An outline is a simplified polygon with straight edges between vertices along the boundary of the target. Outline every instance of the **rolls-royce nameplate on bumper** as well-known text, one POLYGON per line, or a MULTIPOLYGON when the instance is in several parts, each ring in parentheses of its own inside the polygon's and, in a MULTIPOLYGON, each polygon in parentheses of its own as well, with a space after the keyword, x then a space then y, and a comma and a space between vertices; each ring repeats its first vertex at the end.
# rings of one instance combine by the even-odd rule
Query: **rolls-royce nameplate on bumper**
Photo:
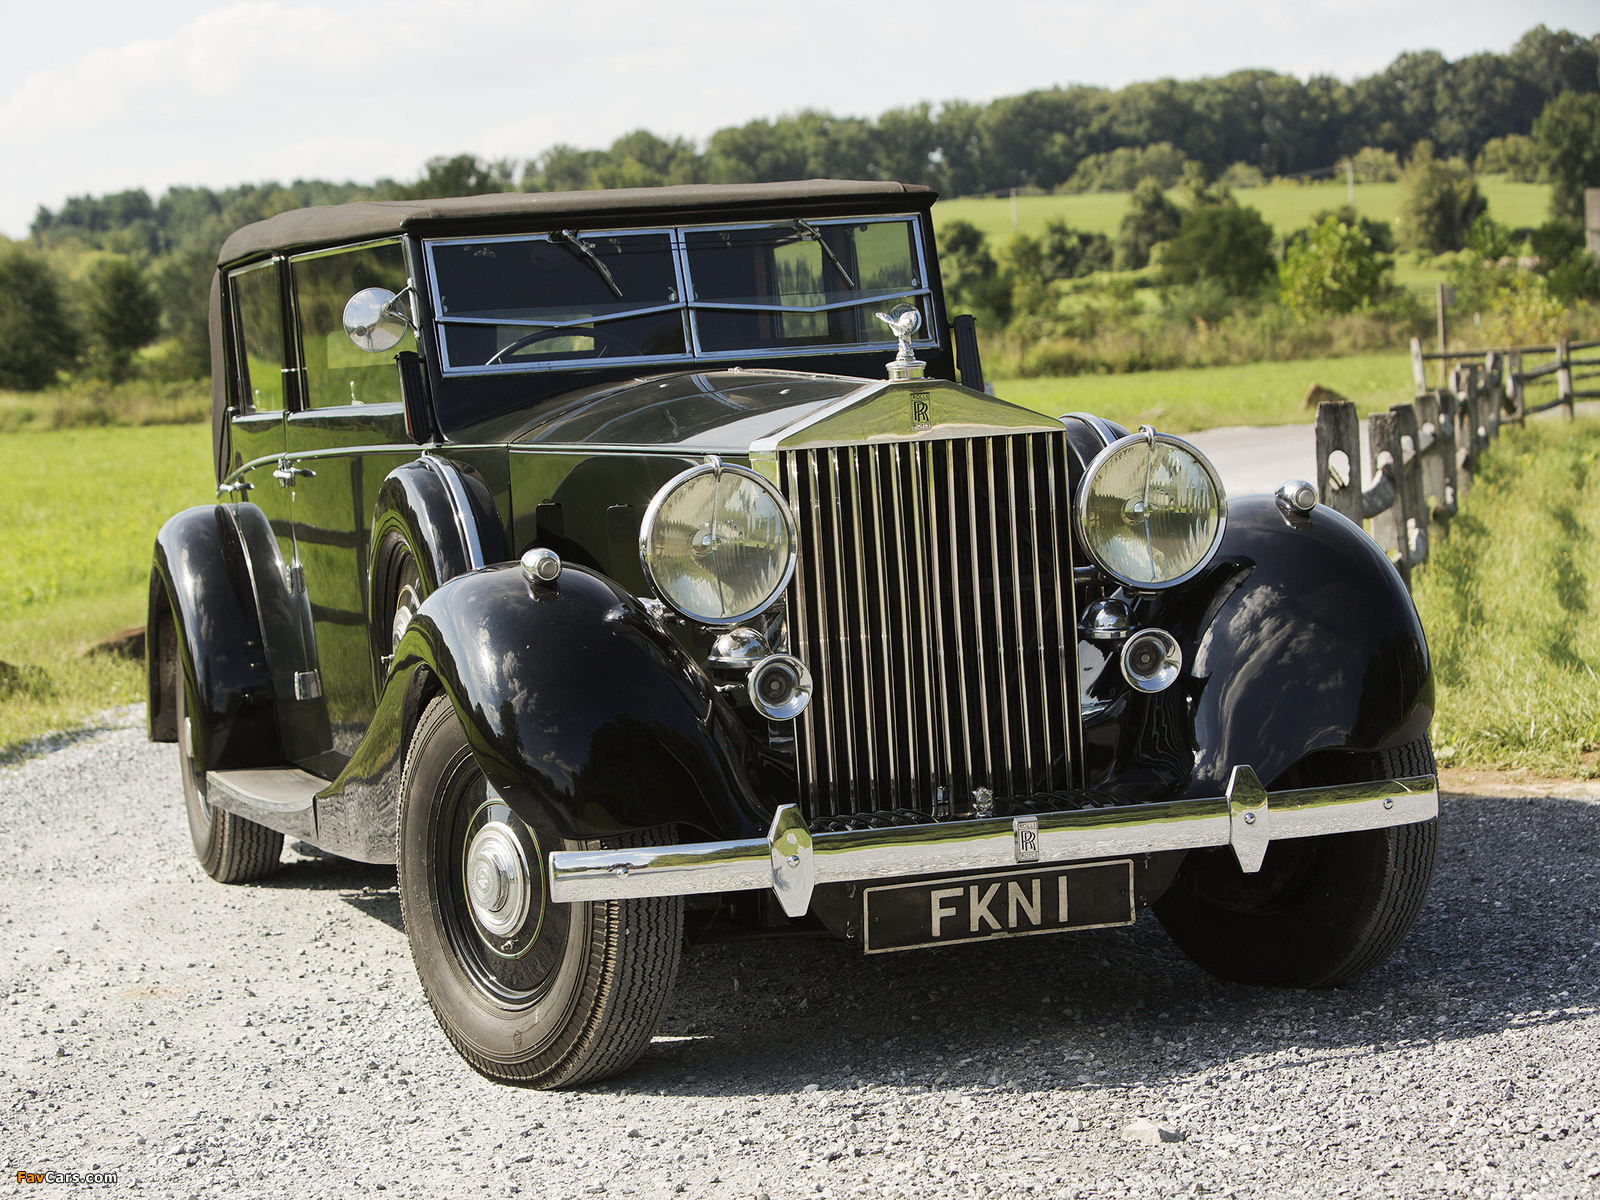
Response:
POLYGON ((1131 859, 1088 864, 945 878, 866 888, 863 897, 864 952, 875 953, 1023 935, 1132 924, 1134 919, 1133 870, 1131 859))

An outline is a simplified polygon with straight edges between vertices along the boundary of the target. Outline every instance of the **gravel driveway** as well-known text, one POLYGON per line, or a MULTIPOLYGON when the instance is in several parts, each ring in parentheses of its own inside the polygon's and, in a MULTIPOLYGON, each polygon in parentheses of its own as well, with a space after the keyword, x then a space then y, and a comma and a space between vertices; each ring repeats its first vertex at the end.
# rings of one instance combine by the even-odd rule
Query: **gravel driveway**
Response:
POLYGON ((423 1001, 402 933, 393 871, 287 852, 285 869, 266 885, 222 887, 202 875, 188 847, 172 747, 147 745, 136 709, 99 732, 0 773, 0 828, 12 852, 0 874, 5 944, 0 1025, 11 1052, 0 1068, 0 1122, 9 1190, 19 1194, 672 1196, 1250 1196, 1592 1196, 1600 1189, 1600 804, 1591 798, 1452 796, 1445 801, 1443 856, 1429 904, 1401 956, 1340 992, 1273 992, 1217 983, 1187 964, 1148 915, 1129 931, 1077 934, 866 960, 834 943, 742 943, 693 950, 662 1033, 637 1069, 603 1086, 567 1093, 528 1092, 482 1081, 446 1045, 423 1001), (18 1183, 16 1171, 115 1171, 118 1183, 90 1189, 18 1183))

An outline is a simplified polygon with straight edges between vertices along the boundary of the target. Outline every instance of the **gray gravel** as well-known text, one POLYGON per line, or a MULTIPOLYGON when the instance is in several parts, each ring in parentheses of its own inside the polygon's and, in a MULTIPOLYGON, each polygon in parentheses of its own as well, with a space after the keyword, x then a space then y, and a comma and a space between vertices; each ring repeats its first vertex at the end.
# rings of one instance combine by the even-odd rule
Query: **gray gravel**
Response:
POLYGON ((201 874, 189 849, 171 747, 146 745, 136 710, 99 732, 0 773, 0 829, 12 853, 0 871, 0 1029, 12 1051, 0 1067, 0 1125, 10 1192, 38 1195, 15 1171, 116 1171, 116 1188, 48 1189, 182 1197, 212 1194, 638 1196, 1240 1196, 1591 1196, 1600 1191, 1600 806, 1593 798, 1451 796, 1446 802, 1441 870, 1418 928, 1395 961, 1334 993, 1276 992, 1219 984, 1188 965, 1148 916, 1130 931, 1068 935, 867 960, 834 943, 745 943, 691 951, 663 1031, 636 1070, 585 1092, 543 1093, 490 1085, 451 1052, 422 1000, 401 927, 393 872, 285 850, 286 868, 267 885, 222 887, 201 874))

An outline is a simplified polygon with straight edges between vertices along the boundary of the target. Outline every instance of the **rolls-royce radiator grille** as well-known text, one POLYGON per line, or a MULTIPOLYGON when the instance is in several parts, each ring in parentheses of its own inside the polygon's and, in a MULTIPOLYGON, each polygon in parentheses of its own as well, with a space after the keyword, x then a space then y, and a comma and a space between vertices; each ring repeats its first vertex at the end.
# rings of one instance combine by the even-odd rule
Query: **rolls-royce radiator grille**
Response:
POLYGON ((796 513, 800 536, 799 564, 789 593, 794 649, 813 673, 816 695, 796 726, 802 806, 810 818, 893 809, 936 810, 936 789, 943 788, 955 814, 970 810, 972 793, 981 786, 1006 797, 1070 788, 1076 673, 1067 473, 1061 434, 1031 433, 962 440, 914 442, 780 452, 779 480, 796 513))

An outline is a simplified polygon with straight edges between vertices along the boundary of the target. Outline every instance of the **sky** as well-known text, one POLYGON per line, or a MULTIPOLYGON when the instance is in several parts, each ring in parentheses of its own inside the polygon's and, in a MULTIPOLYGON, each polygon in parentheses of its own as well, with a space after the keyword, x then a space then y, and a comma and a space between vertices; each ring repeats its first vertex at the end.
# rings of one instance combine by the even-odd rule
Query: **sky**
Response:
POLYGON ((39 4, 2 0, 0 15, 0 235, 22 237, 40 204, 55 209, 68 196, 143 187, 154 197, 175 183, 219 187, 264 180, 415 178, 427 157, 465 152, 525 160, 556 142, 596 148, 635 128, 702 140, 718 128, 809 107, 863 117, 916 101, 984 100, 1060 84, 1118 85, 1165 76, 1191 78, 1250 67, 1348 79, 1376 72, 1404 50, 1436 49, 1452 59, 1481 50, 1503 51, 1535 23, 1589 34, 1600 31, 1600 0, 1296 0, 985 0, 923 0, 915 5, 836 0, 756 4, 718 0, 585 0, 321 0, 315 2, 163 0, 39 4))

